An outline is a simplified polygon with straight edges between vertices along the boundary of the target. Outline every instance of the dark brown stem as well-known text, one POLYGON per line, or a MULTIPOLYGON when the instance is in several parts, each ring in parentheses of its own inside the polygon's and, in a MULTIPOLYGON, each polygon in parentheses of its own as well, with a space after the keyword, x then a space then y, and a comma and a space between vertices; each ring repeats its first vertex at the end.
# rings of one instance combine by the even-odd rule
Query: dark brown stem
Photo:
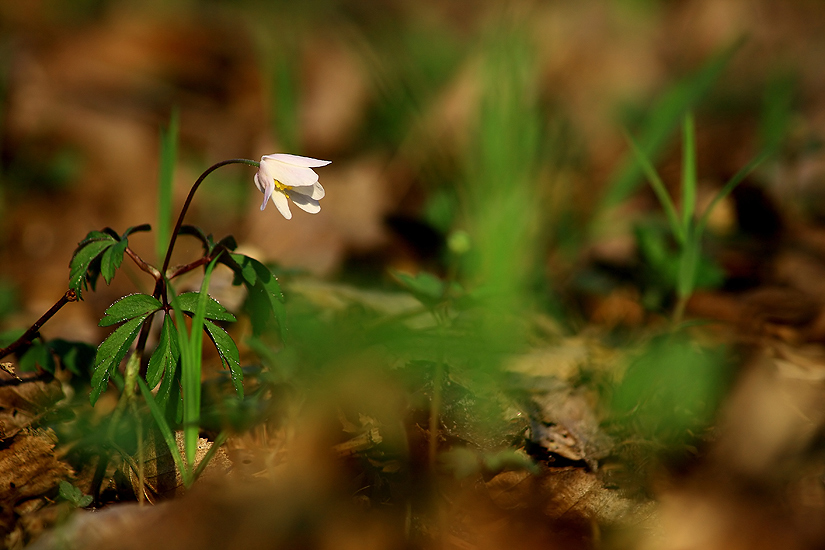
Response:
POLYGON ((180 266, 175 267, 173 271, 169 274, 168 278, 172 279, 203 265, 207 264, 214 258, 210 257, 203 257, 193 262, 180 266))
MULTIPOLYGON (((248 159, 231 159, 219 162, 211 166, 201 174, 192 187, 186 199, 176 223, 176 225, 171 235, 170 241, 164 261, 160 273, 165 274, 170 262, 175 243, 186 213, 190 205, 194 195, 200 185, 207 176, 216 169, 229 164, 244 164, 257 167, 261 163, 248 159)), ((159 289, 163 288, 162 282, 159 289)), ((158 290, 156 285, 156 291, 158 290)))
POLYGON ((0 358, 3 358, 17 351, 21 348, 31 345, 34 339, 38 337, 40 328, 65 305, 70 302, 74 302, 78 300, 77 294, 74 290, 70 289, 45 313, 21 336, 10 345, 0 350, 0 358))
MULTIPOLYGON (((194 183, 184 203, 171 236, 162 267, 157 273, 153 297, 161 299, 165 309, 168 307, 168 299, 165 291, 166 287, 166 273, 168 269, 174 247, 184 219, 196 191, 207 176, 216 169, 229 164, 243 164, 258 167, 261 163, 248 159, 229 159, 214 164, 205 170, 194 183)), ((141 353, 145 347, 151 325, 151 318, 143 324, 138 340, 137 351, 141 353)), ((190 264, 177 268, 170 278, 178 275, 206 262, 202 259, 190 264)))

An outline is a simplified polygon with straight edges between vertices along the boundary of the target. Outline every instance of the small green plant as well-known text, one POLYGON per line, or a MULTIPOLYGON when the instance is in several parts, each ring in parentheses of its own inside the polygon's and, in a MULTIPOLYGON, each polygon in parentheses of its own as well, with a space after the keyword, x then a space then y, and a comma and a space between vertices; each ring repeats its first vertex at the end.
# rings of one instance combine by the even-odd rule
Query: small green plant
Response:
POLYGON ((64 480, 59 482, 59 497, 68 502, 75 508, 84 508, 88 506, 92 503, 93 499, 92 495, 85 495, 79 488, 64 480))
MULTIPOLYGON (((247 309, 255 336, 276 324, 283 334, 285 317, 282 293, 277 279, 265 265, 251 257, 235 253, 236 243, 231 235, 217 241, 197 227, 182 224, 196 191, 207 176, 218 168, 231 164, 242 164, 258 167, 253 182, 264 195, 261 211, 271 200, 286 219, 292 218, 289 201, 308 213, 320 212, 319 201, 325 193, 313 168, 328 165, 327 161, 285 154, 265 155, 260 162, 246 159, 231 159, 216 163, 203 172, 193 185, 171 232, 164 222, 170 211, 177 121, 174 114, 169 130, 161 135, 160 216, 159 228, 168 240, 162 265, 158 268, 145 261, 129 245, 129 236, 152 229, 148 224, 128 228, 121 234, 110 228, 90 232, 79 243, 70 263, 69 290, 37 323, 0 351, 0 357, 29 348, 26 356, 49 370, 54 370, 53 352, 71 369, 73 361, 85 348, 52 342, 48 345, 36 342, 40 327, 66 303, 82 299, 84 291, 95 288, 100 276, 109 285, 126 256, 155 281, 152 293, 135 293, 119 299, 106 310, 99 326, 117 328, 98 346, 92 365, 90 402, 94 405, 113 379, 123 391, 109 425, 109 439, 113 439, 127 406, 137 417, 136 386, 140 390, 181 473, 186 487, 191 485, 208 460, 203 460, 196 471, 194 462, 200 428, 202 343, 204 332, 217 349, 221 362, 229 370, 238 398, 243 399, 244 393, 239 351, 231 336, 218 323, 236 322, 236 317, 208 294, 209 282, 214 268, 220 263, 234 272, 234 284, 245 286, 248 292, 247 309), (201 241, 203 253, 199 259, 182 266, 169 266, 178 235, 189 235, 201 241), (200 268, 204 270, 201 288, 196 292, 175 293, 171 283, 175 278, 200 268), (161 321, 160 336, 154 349, 146 350, 151 326, 156 319, 161 321), (182 425, 185 451, 182 457, 175 440, 172 424, 182 425), (126 365, 122 376, 118 367, 125 361, 126 365)), ((142 444, 142 429, 137 422, 138 449, 142 444)))
POLYGON ((681 322, 686 304, 696 287, 698 269, 702 260, 702 237, 711 213, 718 203, 731 193, 736 186, 765 159, 766 153, 760 154, 733 176, 716 195, 710 204, 698 219, 695 216, 697 192, 697 179, 694 122, 692 116, 689 112, 684 118, 683 131, 683 148, 681 198, 681 213, 677 210, 664 184, 650 161, 630 134, 626 135, 636 159, 646 176, 665 212, 670 230, 679 250, 678 255, 678 267, 676 275, 676 293, 677 301, 673 316, 675 322, 681 322))

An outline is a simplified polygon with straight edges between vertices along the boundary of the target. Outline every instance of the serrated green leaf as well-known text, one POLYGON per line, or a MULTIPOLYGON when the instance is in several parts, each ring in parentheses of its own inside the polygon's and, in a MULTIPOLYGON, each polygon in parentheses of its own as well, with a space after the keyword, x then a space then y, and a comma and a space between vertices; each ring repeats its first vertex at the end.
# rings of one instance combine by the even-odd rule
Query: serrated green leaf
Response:
MULTIPOLYGON (((212 297, 208 296, 209 300, 206 303, 205 318, 220 321, 227 321, 232 322, 236 321, 236 317, 231 313, 212 297)), ((179 308, 191 314, 195 313, 199 297, 199 292, 186 292, 177 297, 179 308)))
MULTIPOLYGON (((165 374, 166 377, 173 377, 180 358, 180 350, 177 333, 170 316, 166 315, 162 325, 159 342, 149 361, 146 374, 146 379, 149 387, 154 388, 160 382, 161 376, 165 374)), ((167 394, 170 388, 170 386, 165 388, 167 394)), ((162 401, 165 403, 165 396, 162 401)))
MULTIPOLYGON (((234 272, 237 280, 232 284, 244 284, 249 287, 254 286, 257 282, 257 275, 253 264, 250 260, 252 259, 242 254, 229 254, 230 261, 224 261, 234 272)), ((220 259, 224 260, 225 257, 220 259)))
POLYGON ((209 321, 204 321, 204 327, 218 350, 222 362, 230 371, 230 375, 234 386, 238 395, 241 399, 244 397, 243 380, 243 375, 240 363, 240 357, 238 348, 234 341, 225 330, 209 321))
POLYGON ((77 501, 83 494, 81 490, 73 485, 67 481, 61 480, 59 483, 59 496, 65 500, 73 503, 77 501))
POLYGON ((101 240, 106 240, 106 239, 114 241, 116 239, 106 232, 102 231, 90 231, 83 240, 78 243, 78 247, 81 247, 91 242, 101 240))
POLYGON ((65 480, 61 480, 59 484, 59 496, 76 507, 83 508, 91 504, 93 500, 93 497, 89 495, 84 495, 81 490, 65 480))
POLYGON ((286 313, 284 305, 284 297, 277 279, 265 265, 251 257, 239 254, 221 255, 220 261, 232 269, 235 273, 235 284, 244 284, 248 291, 248 297, 245 308, 250 316, 254 335, 258 336, 264 332, 268 326, 270 319, 274 319, 279 327, 282 338, 286 335, 286 313))
POLYGON ((91 232, 79 245, 74 254, 70 263, 69 287, 77 293, 78 297, 82 299, 82 290, 90 285, 94 288, 94 281, 96 274, 92 276, 88 273, 91 265, 95 259, 116 242, 110 235, 100 232, 91 232))
POLYGON ((103 317, 99 323, 100 327, 111 326, 139 316, 145 316, 162 308, 162 303, 150 295, 144 294, 133 294, 120 299, 112 304, 105 312, 103 317))
POLYGON ((116 271, 122 263, 125 250, 128 245, 128 240, 124 238, 106 249, 101 258, 101 273, 107 284, 110 284, 114 276, 116 271))
POLYGON ((91 379, 92 390, 90 396, 90 401, 93 406, 106 387, 113 370, 117 367, 125 356, 138 333, 142 324, 148 316, 147 314, 128 321, 119 327, 107 338, 98 347, 95 363, 95 369, 91 379))

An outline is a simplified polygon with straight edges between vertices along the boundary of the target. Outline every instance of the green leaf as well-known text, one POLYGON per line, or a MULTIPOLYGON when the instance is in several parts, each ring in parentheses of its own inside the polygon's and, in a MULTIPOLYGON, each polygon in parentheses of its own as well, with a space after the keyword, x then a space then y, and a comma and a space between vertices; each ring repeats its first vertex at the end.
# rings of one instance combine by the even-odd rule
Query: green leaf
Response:
MULTIPOLYGON (((236 317, 231 313, 212 297, 208 296, 209 300, 206 302, 204 318, 220 321, 227 321, 232 322, 236 321, 236 317)), ((182 310, 193 314, 195 313, 200 294, 197 292, 188 292, 182 294, 177 297, 178 301, 178 306, 182 310)))
POLYGON ((238 349, 234 341, 225 330, 209 321, 205 321, 204 326, 217 349, 221 358, 222 363, 230 370, 230 374, 232 381, 237 393, 240 398, 244 398, 243 382, 243 374, 240 363, 240 357, 238 349))
POLYGON ((215 248, 221 247, 231 251, 236 249, 238 245, 233 235, 228 235, 215 244, 210 251, 210 255, 215 248))
POLYGON ((111 326, 123 322, 125 320, 147 315, 162 308, 162 303, 150 295, 144 294, 133 294, 120 299, 112 304, 105 312, 103 317, 99 323, 100 327, 111 326))
POLYGON ((61 339, 50 340, 48 345, 61 362, 63 367, 67 369, 74 374, 80 376, 87 378, 91 373, 94 362, 96 351, 94 346, 81 342, 72 342, 61 339))
POLYGON ((77 293, 78 297, 82 299, 82 289, 90 287, 94 289, 97 276, 97 270, 92 269, 92 263, 108 248, 117 242, 111 235, 102 232, 94 231, 88 234, 79 244, 73 255, 70 265, 69 287, 77 293))
MULTIPOLYGON (((154 388, 160 382, 161 376, 165 374, 166 377, 173 377, 177 368, 180 358, 180 350, 177 333, 170 315, 166 315, 162 325, 159 342, 152 355, 149 361, 146 374, 146 380, 149 387, 154 388)), ((171 388, 167 385, 164 389, 167 393, 171 388)), ((167 396, 163 396, 164 404, 167 396)))
POLYGON ((29 372, 37 370, 37 366, 51 373, 55 373, 55 363, 49 347, 39 341, 35 341, 29 348, 20 359, 19 366, 20 370, 24 372, 29 372))
POLYGON ((210 235, 203 232, 203 230, 196 226, 186 224, 181 226, 178 232, 178 235, 187 235, 196 237, 201 242, 205 254, 208 254, 213 243, 210 235))
POLYGON ((448 287, 445 282, 433 274, 426 272, 420 272, 414 276, 404 273, 396 271, 390 272, 402 286, 411 293, 423 304, 428 307, 432 307, 443 301, 448 296, 448 290, 456 294, 462 290, 460 286, 454 282, 448 287))
POLYGON ((76 507, 83 508, 91 504, 93 500, 93 497, 89 495, 84 495, 81 490, 65 480, 61 480, 59 484, 59 496, 76 507))
POLYGON ((432 299, 441 299, 444 294, 444 283, 441 279, 430 273, 426 272, 420 272, 414 276, 402 272, 393 271, 392 274, 405 288, 414 294, 423 296, 432 299))
POLYGON ((151 231, 151 224, 142 224, 137 226, 130 226, 123 234, 121 239, 126 239, 130 235, 134 233, 141 232, 146 232, 151 231))
POLYGON ((258 336, 267 329, 272 319, 277 323, 282 339, 286 334, 286 311, 284 305, 284 297, 277 279, 265 265, 250 257, 239 254, 222 254, 218 260, 231 268, 235 273, 235 279, 234 284, 244 284, 248 292, 246 308, 251 320, 253 331, 253 335, 258 336))
POLYGON ((118 240, 109 233, 105 231, 90 231, 83 240, 78 243, 78 246, 81 247, 89 243, 96 241, 103 240, 107 239, 113 241, 118 240))
POLYGON ((122 263, 125 250, 128 245, 128 240, 124 238, 108 248, 104 252, 101 259, 101 274, 108 285, 113 278, 117 269, 119 268, 122 263))
POLYGON ((95 363, 95 369, 91 379, 92 390, 90 396, 90 401, 93 406, 107 385, 109 377, 125 356, 137 335, 142 324, 148 316, 147 314, 128 321, 116 329, 98 348, 95 363))

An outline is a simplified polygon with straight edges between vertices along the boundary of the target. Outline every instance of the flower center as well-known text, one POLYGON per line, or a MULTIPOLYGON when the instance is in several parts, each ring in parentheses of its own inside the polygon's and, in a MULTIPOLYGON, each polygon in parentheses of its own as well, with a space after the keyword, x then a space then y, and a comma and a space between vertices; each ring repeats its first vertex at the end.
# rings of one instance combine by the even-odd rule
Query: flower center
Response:
POLYGON ((288 198, 290 198, 288 193, 286 192, 291 190, 294 188, 291 186, 287 186, 275 179, 273 179, 275 185, 277 189, 281 192, 288 198))

